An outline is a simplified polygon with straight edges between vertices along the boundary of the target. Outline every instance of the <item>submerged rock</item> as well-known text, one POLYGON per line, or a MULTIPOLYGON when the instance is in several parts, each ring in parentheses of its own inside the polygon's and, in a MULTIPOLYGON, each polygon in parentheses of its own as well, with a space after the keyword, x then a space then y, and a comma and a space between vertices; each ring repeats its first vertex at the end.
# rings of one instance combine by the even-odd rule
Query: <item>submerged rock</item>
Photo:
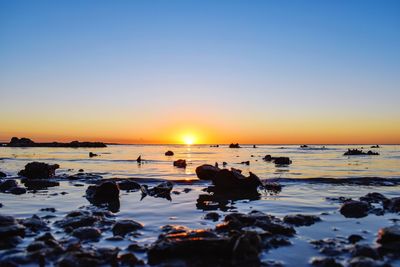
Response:
POLYGON ((289 157, 272 157, 271 155, 267 155, 263 157, 263 160, 269 162, 273 162, 277 165, 290 165, 292 162, 289 157))
POLYGON ((309 226, 315 223, 316 222, 321 221, 321 220, 318 216, 312 215, 294 214, 296 215, 286 215, 283 219, 284 222, 290 224, 297 226, 309 226))
POLYGON ((73 229, 72 235, 82 240, 95 240, 99 239, 101 235, 101 231, 97 228, 93 227, 89 227, 87 226, 85 227, 81 227, 74 230, 73 229))
POLYGON ((173 184, 171 182, 167 181, 166 181, 164 182, 163 182, 154 187, 150 188, 146 185, 142 185, 141 187, 142 195, 142 199, 146 196, 148 195, 154 197, 167 198, 165 199, 171 200, 171 196, 170 195, 173 188, 173 184))
POLYGON ((17 195, 21 195, 26 193, 28 191, 25 188, 21 187, 14 187, 12 188, 8 191, 12 194, 17 195))
POLYGON ((204 219, 209 220, 211 220, 215 222, 219 220, 220 216, 218 213, 214 212, 211 212, 207 213, 204 217, 204 219))
POLYGON ((55 174, 55 170, 59 168, 59 164, 52 164, 52 165, 42 162, 31 162, 31 163, 26 164, 24 169, 19 172, 18 175, 23 176, 30 179, 48 179, 54 176, 55 174))
POLYGON ((118 186, 120 190, 138 190, 142 187, 137 182, 129 180, 123 180, 119 182, 118 181, 118 186))
POLYGON ((166 153, 165 151, 165 156, 173 156, 174 154, 174 152, 170 150, 169 149, 166 153))
POLYGON ((55 222, 56 227, 60 227, 68 230, 72 230, 80 227, 89 226, 93 226, 94 223, 100 220, 100 216, 95 216, 92 214, 88 212, 78 211, 73 211, 68 214, 61 220, 55 222))
POLYGON ((350 200, 343 203, 340 209, 340 213, 344 216, 348 218, 359 218, 367 216, 370 209, 370 205, 367 202, 361 201, 350 200))
POLYGON ((187 165, 186 160, 180 159, 177 160, 173 162, 173 166, 180 168, 186 168, 187 165))
POLYGON ((41 179, 21 179, 21 184, 22 182, 25 186, 26 187, 31 190, 36 190, 45 189, 49 187, 53 187, 58 186, 61 184, 58 182, 49 180, 41 179))
POLYGON ((358 155, 379 155, 379 153, 378 152, 374 152, 370 150, 367 152, 361 151, 363 150, 353 149, 348 149, 348 151, 344 153, 345 156, 358 155))
POLYGON ((122 236, 122 237, 129 233, 130 233, 143 228, 143 225, 135 221, 131 220, 118 220, 114 225, 112 229, 114 236, 122 236))
POLYGON ((4 178, 8 175, 6 173, 0 171, 0 178, 4 178))

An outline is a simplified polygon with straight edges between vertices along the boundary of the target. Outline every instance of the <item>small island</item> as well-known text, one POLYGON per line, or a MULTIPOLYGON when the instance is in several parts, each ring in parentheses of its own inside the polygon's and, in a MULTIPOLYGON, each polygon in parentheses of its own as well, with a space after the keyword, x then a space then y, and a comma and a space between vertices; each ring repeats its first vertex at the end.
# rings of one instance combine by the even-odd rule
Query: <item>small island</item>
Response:
POLYGON ((24 138, 12 137, 9 143, 5 144, 5 146, 10 147, 61 147, 82 148, 92 148, 94 147, 99 148, 106 147, 106 144, 101 142, 85 142, 73 141, 68 143, 54 142, 47 142, 37 143, 32 140, 28 138, 24 138))

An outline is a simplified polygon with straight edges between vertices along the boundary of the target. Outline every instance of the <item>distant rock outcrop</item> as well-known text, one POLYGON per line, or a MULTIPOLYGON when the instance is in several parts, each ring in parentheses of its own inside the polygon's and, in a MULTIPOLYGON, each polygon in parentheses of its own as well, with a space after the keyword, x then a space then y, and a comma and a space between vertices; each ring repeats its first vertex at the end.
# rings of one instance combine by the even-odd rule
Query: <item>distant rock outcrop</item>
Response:
POLYGON ((106 147, 106 144, 105 144, 101 142, 83 142, 75 141, 68 143, 53 142, 47 143, 37 143, 28 138, 23 138, 13 137, 7 145, 9 147, 70 147, 74 148, 85 147, 106 147))
POLYGON ((379 153, 378 152, 374 152, 370 150, 367 152, 361 151, 363 150, 353 149, 348 149, 348 151, 344 153, 345 156, 360 155, 379 155, 379 153))
POLYGON ((237 142, 236 144, 232 143, 229 145, 229 148, 240 148, 240 146, 237 142))

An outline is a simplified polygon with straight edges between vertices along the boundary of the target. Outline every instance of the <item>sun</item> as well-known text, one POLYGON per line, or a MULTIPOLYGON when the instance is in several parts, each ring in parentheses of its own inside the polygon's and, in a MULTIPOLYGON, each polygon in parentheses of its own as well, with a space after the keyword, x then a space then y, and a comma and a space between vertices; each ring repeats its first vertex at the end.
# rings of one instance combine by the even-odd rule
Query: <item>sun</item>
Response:
POLYGON ((195 143, 196 141, 196 140, 195 136, 191 135, 184 135, 182 138, 183 143, 187 145, 191 145, 195 143))

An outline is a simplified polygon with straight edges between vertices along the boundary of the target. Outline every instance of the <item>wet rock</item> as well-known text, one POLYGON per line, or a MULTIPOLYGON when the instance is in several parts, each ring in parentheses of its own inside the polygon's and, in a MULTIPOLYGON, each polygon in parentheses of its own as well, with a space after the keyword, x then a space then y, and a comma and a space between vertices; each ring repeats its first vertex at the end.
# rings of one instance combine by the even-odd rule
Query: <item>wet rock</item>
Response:
POLYGON ((267 182, 263 184, 264 189, 270 193, 275 194, 277 194, 282 191, 282 185, 276 182, 267 182))
POLYGON ((375 192, 371 193, 369 193, 362 197, 360 197, 360 201, 364 201, 370 203, 381 203, 388 200, 387 199, 384 195, 383 195, 379 193, 375 192))
POLYGON ((342 264, 337 262, 334 258, 326 257, 315 257, 310 261, 311 265, 319 267, 340 267, 344 266, 342 264))
POLYGON ((89 152, 89 156, 90 158, 95 157, 99 156, 98 155, 98 154, 91 152, 89 152))
POLYGON ((52 207, 48 207, 50 208, 41 208, 40 211, 51 212, 53 213, 56 212, 56 209, 52 207))
POLYGON ((35 215, 32 216, 32 217, 20 220, 20 223, 26 227, 28 229, 33 232, 46 231, 51 229, 47 226, 47 225, 39 216, 35 215))
POLYGON ((273 160, 273 157, 271 155, 267 155, 263 157, 263 161, 264 160, 269 162, 273 160))
POLYGON ((366 257, 374 259, 379 259, 380 257, 377 251, 373 248, 367 245, 356 245, 351 249, 351 253, 353 257, 366 257))
POLYGON ((220 170, 219 168, 209 164, 203 164, 205 165, 198 166, 195 171, 198 178, 202 180, 214 180, 217 176, 220 170))
POLYGON ((0 213, 0 249, 6 249, 11 248, 17 246, 21 241, 22 243, 22 239, 25 235, 25 227, 17 222, 17 221, 14 217, 10 216, 2 215, 0 213))
POLYGON ((384 208, 391 212, 400 212, 400 197, 396 197, 394 198, 388 199, 385 201, 384 202, 384 208))
POLYGON ((393 225, 395 226, 386 227, 379 230, 378 235, 377 241, 380 245, 379 251, 380 251, 385 254, 390 253, 398 254, 396 255, 399 256, 400 254, 400 249, 399 251, 400 243, 400 226, 398 225, 393 225))
POLYGON ((6 180, 0 183, 0 191, 3 192, 7 191, 13 188, 18 186, 17 182, 15 182, 17 181, 13 179, 10 179, 6 180))
POLYGON ((317 216, 313 215, 309 215, 297 214, 295 215, 288 215, 284 217, 283 221, 286 223, 291 224, 297 226, 309 226, 317 222, 322 220, 317 216))
POLYGON ((64 267, 76 267, 99 266, 118 266, 117 260, 117 256, 119 251, 118 249, 98 248, 97 249, 93 248, 83 248, 79 246, 70 246, 67 250, 57 262, 57 266, 64 267))
POLYGON ((362 240, 365 239, 361 236, 356 234, 353 234, 348 237, 348 241, 353 244, 357 243, 362 240))
POLYGON ((250 161, 245 161, 241 162, 241 164, 248 165, 250 165, 250 161))
POLYGON ((136 159, 137 163, 141 163, 142 161, 142 160, 141 156, 140 156, 136 159))
POLYGON ((48 179, 54 176, 55 174, 55 170, 59 168, 59 164, 49 164, 42 162, 32 162, 27 164, 26 164, 24 169, 19 172, 18 175, 23 176, 30 179, 48 179))
POLYGON ((45 189, 49 187, 53 187, 61 185, 59 183, 59 182, 49 180, 41 179, 21 179, 21 184, 22 182, 25 186, 27 188, 30 190, 38 190, 45 189))
POLYGON ((93 227, 81 227, 74 230, 73 229, 72 235, 82 240, 97 240, 99 239, 101 235, 101 231, 97 228, 93 227))
POLYGON ((180 168, 186 168, 187 165, 186 160, 180 159, 177 160, 173 162, 173 166, 180 168))
POLYGON ((380 148, 380 146, 378 145, 374 145, 369 148, 380 148))
POLYGON ((131 266, 144 265, 144 262, 140 260, 132 253, 127 253, 120 255, 118 258, 119 262, 124 266, 131 266))
POLYGON ((374 152, 370 150, 367 152, 361 151, 363 150, 353 149, 348 149, 348 151, 344 153, 345 156, 362 155, 379 155, 379 153, 378 152, 374 152))
POLYGON ((170 150, 169 149, 166 153, 165 151, 165 156, 173 156, 174 154, 174 152, 170 150))
POLYGON ((310 245, 311 243, 315 248, 319 249, 319 252, 326 255, 331 256, 337 256, 348 252, 347 242, 344 242, 346 241, 335 238, 324 238, 326 239, 316 240, 310 241, 310 245))
POLYGON ((6 173, 0 171, 0 178, 4 178, 8 175, 6 173))
POLYGON ((148 253, 149 264, 158 264, 176 260, 183 261, 184 265, 198 266, 207 265, 225 265, 229 263, 235 265, 235 264, 244 266, 246 265, 259 264, 259 260, 258 255, 261 250, 261 240, 258 234, 250 232, 237 233, 231 236, 222 236, 208 230, 188 230, 190 231, 180 233, 160 235, 157 241, 149 248, 148 253))
POLYGON ((107 182, 104 182, 99 185, 89 186, 86 191, 86 196, 89 201, 95 203, 95 204, 100 203, 107 203, 117 201, 119 201, 119 193, 120 191, 118 186, 115 182, 109 181, 105 181, 107 182))
POLYGON ((212 181, 214 186, 213 191, 223 193, 230 193, 234 194, 247 193, 258 194, 257 189, 259 186, 263 186, 260 180, 256 175, 251 172, 248 177, 243 176, 240 170, 234 169, 232 168, 231 170, 223 169, 219 171, 217 175, 212 181))
POLYGON ((62 228, 67 229, 67 228, 71 229, 75 229, 81 227, 87 226, 91 226, 100 219, 99 216, 95 216, 89 212, 77 211, 73 211, 68 214, 61 220, 55 222, 55 225, 62 228))
POLYGON ((167 181, 165 181, 152 188, 150 188, 146 185, 142 185, 141 187, 142 195, 142 199, 146 196, 148 195, 154 197, 167 198, 165 199, 171 200, 171 198, 170 194, 173 188, 173 184, 171 182, 167 181))
POLYGON ((118 220, 114 225, 112 229, 114 236, 124 236, 129 233, 136 231, 143 228, 143 225, 135 221, 131 220, 118 220))
POLYGON ((368 257, 353 257, 349 262, 349 267, 384 267, 389 265, 386 265, 380 264, 373 259, 372 259, 368 257))
POLYGON ((229 148, 240 148, 240 145, 238 143, 234 144, 236 143, 231 143, 229 146, 229 148))
POLYGON ((340 209, 340 213, 347 218, 361 218, 367 216, 370 209, 370 205, 367 203, 368 202, 351 200, 352 201, 347 201, 343 203, 340 209))
POLYGON ((21 187, 14 187, 9 190, 9 191, 11 194, 18 195, 24 194, 28 191, 25 188, 21 187))
POLYGON ((215 222, 219 220, 220 216, 218 213, 214 212, 211 212, 207 213, 204 217, 204 219, 209 220, 211 220, 215 222))
POLYGON ((291 158, 285 157, 275 157, 277 158, 273 159, 273 162, 277 165, 289 165, 293 162, 289 159, 291 158))
POLYGON ((138 190, 142 187, 138 183, 130 180, 125 180, 118 182, 118 186, 120 190, 138 190))

